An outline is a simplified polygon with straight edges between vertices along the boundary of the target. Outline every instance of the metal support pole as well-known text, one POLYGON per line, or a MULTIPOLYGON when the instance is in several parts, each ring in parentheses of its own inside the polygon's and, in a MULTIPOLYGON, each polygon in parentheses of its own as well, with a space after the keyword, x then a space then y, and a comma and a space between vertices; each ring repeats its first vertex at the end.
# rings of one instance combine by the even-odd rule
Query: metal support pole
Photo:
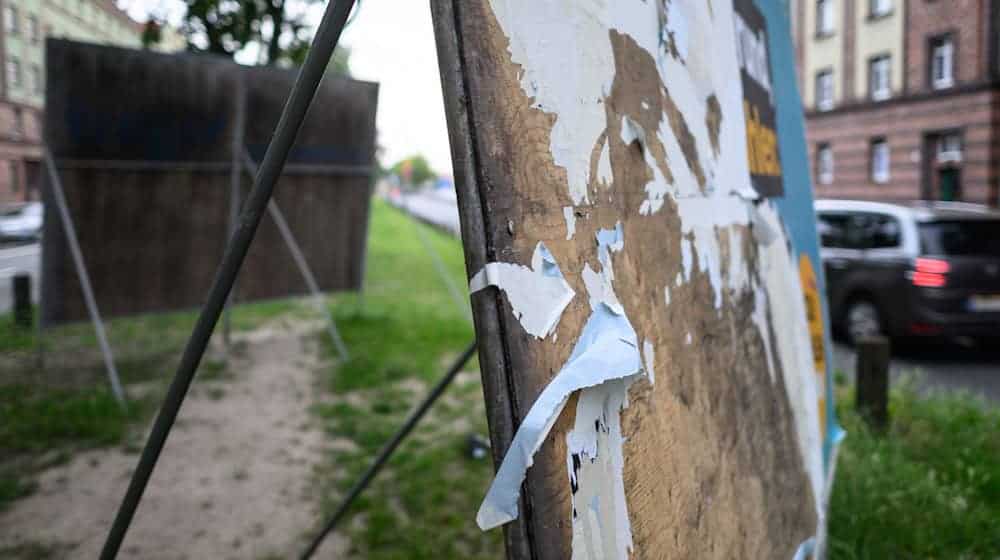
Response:
MULTIPOLYGON (((232 237, 236 230, 239 217, 239 211, 241 202, 242 170, 241 162, 245 136, 246 91, 243 77, 241 73, 237 79, 235 95, 236 105, 234 109, 235 117, 232 132, 230 182, 228 237, 232 237)), ((233 286, 227 299, 223 321, 224 343, 228 349, 231 341, 231 318, 233 302, 236 295, 236 284, 234 280, 233 286)))
POLYGON ((65 234, 84 297, 86 306, 92 322, 103 356, 111 387, 117 401, 124 408, 126 403, 125 396, 115 364, 111 348, 107 339, 103 323, 96 302, 76 234, 72 218, 69 212, 61 182, 52 154, 44 147, 43 154, 54 200, 58 209, 61 224, 65 234))
POLYGON ((423 230, 422 225, 413 215, 409 210, 408 203, 404 197, 403 201, 404 213, 409 217, 413 224, 418 238, 428 254, 435 269, 441 279, 456 305, 465 318, 471 323, 472 319, 471 304, 467 294, 463 294, 454 281, 454 279, 445 266, 438 252, 433 248, 431 241, 423 230))
MULTIPOLYGON (((303 253, 275 200, 271 199, 268 204, 268 210, 292 256, 319 310, 326 318, 331 339, 342 361, 347 361, 350 356, 337 328, 335 320, 330 312, 323 295, 303 253)), ((243 153, 244 168, 252 176, 257 174, 257 166, 246 149, 243 153)))
POLYGON ((250 246, 277 181, 338 41, 355 0, 331 0, 328 4, 310 49, 284 108, 271 142, 268 147, 236 230, 228 245, 202 310, 186 346, 174 378, 169 388, 102 550, 100 559, 109 560, 116 558, 154 468, 202 358, 229 293, 250 246))
POLYGON ((856 369, 856 409, 872 428, 880 431, 886 428, 889 420, 888 407, 889 374, 891 355, 890 343, 886 337, 874 336, 859 340, 856 345, 857 360, 856 369))
POLYGON ((26 330, 32 327, 33 320, 33 312, 31 299, 32 283, 30 274, 24 273, 18 273, 11 278, 13 299, 13 315, 15 326, 20 330, 26 330))
POLYGON ((302 560, 307 560, 311 558, 327 535, 336 527, 354 501, 369 484, 388 461, 397 447, 413 429, 450 384, 465 364, 472 356, 476 349, 476 343, 472 342, 465 350, 458 359, 454 362, 445 375, 411 414, 400 429, 387 444, 383 447, 374 461, 357 481, 337 508, 335 512, 319 534, 315 537, 299 558, 302 560))

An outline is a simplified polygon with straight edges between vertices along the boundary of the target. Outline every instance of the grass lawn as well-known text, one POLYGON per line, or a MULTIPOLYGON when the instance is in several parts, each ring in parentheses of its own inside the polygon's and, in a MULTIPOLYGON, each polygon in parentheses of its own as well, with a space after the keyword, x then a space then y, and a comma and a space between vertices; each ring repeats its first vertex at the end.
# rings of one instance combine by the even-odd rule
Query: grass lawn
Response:
POLYGON ((891 424, 885 434, 873 433, 852 410, 852 388, 842 387, 838 392, 838 411, 849 435, 841 448, 831 505, 829 558, 834 559, 931 558, 1000 558, 1000 408, 992 408, 969 396, 960 395, 921 397, 909 383, 892 390, 890 401, 891 424))
MULTIPOLYGON (((455 358, 473 339, 474 334, 465 312, 455 304, 415 231, 420 227, 459 286, 465 285, 464 262, 460 243, 456 239, 414 221, 384 203, 376 202, 373 209, 366 281, 363 297, 344 295, 335 298, 333 310, 353 358, 323 373, 330 398, 315 408, 331 437, 343 443, 325 468, 316 473, 323 493, 323 513, 330 514, 343 494, 455 358)), ((488 434, 477 365, 474 357, 463 375, 452 385, 351 510, 350 516, 337 529, 351 538, 352 556, 376 559, 413 558, 502 558, 502 532, 482 533, 475 524, 474 515, 492 477, 491 461, 466 458, 465 443, 471 433, 488 434)), ((324 349, 331 361, 336 354, 328 343, 324 349)))

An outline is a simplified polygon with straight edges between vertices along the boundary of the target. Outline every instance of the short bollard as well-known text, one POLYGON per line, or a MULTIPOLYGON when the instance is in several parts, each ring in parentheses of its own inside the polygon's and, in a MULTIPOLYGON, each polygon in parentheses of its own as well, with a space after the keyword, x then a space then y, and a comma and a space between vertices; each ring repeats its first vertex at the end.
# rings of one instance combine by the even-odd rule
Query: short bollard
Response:
POLYGON ((33 314, 31 298, 31 277, 27 274, 18 274, 12 277, 13 309, 13 316, 15 325, 19 328, 24 329, 30 329, 33 323, 33 314))
POLYGON ((857 355, 856 378, 856 409, 872 428, 883 431, 888 426, 888 404, 889 368, 891 351, 889 341, 886 337, 877 336, 863 339, 858 342, 856 347, 857 355))

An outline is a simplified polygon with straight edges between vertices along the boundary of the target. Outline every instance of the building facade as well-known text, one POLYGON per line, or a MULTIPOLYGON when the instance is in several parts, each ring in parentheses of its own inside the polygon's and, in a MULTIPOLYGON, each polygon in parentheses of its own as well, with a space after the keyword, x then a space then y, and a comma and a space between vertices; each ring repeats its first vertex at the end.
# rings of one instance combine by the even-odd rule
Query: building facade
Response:
POLYGON ((799 78, 807 120, 807 134, 815 187, 818 197, 895 201, 918 200, 956 200, 998 205, 1000 188, 1000 0, 797 0, 794 31, 798 52, 799 78))
MULTIPOLYGON (((115 7, 113 0, 0 0, 0 204, 37 199, 41 176, 41 139, 45 84, 44 52, 45 38, 52 37, 137 48, 141 47, 143 26, 115 7)), ((167 29, 162 45, 167 50, 183 48, 183 42, 174 31, 167 29)))

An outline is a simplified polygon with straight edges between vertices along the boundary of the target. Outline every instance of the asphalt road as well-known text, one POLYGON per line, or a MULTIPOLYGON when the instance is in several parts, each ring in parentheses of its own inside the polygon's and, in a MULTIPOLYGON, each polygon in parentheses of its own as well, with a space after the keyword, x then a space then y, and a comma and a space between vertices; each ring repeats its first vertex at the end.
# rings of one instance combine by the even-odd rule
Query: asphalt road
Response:
POLYGON ((417 193, 401 195, 399 199, 390 201, 422 220, 446 229, 456 235, 460 235, 460 225, 456 199, 453 193, 433 191, 425 191, 417 193))
MULTIPOLYGON (((980 396, 994 403, 1000 403, 1000 347, 987 348, 963 345, 956 342, 924 342, 907 344, 894 348, 890 368, 891 384, 900 382, 904 377, 912 377, 922 392, 951 392, 962 391, 980 396)), ((835 343, 834 354, 834 371, 841 371, 852 379, 855 371, 856 357, 851 347, 835 343)))
POLYGON ((37 303, 40 286, 40 246, 37 242, 29 245, 0 245, 0 313, 7 313, 13 305, 12 278, 19 273, 26 272, 32 277, 32 300, 37 303))

